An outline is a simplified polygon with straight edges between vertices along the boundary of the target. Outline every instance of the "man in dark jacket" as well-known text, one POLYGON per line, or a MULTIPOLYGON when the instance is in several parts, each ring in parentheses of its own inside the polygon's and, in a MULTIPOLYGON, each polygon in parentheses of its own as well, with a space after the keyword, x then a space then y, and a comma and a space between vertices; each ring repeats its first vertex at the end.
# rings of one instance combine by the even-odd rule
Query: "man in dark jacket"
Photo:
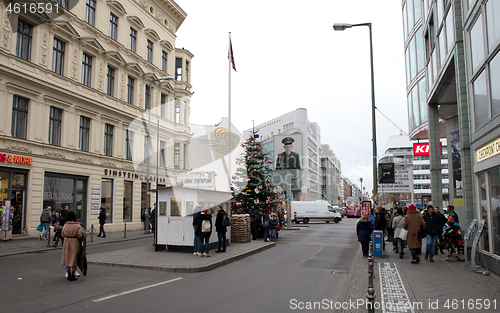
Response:
POLYGON ((435 214, 433 205, 427 205, 427 209, 424 213, 423 218, 425 222, 426 243, 426 247, 425 260, 429 259, 430 262, 434 262, 433 258, 437 240, 442 228, 440 228, 439 218, 437 214, 435 214))
POLYGON ((226 236, 227 228, 224 224, 223 222, 225 214, 226 214, 224 210, 220 204, 217 208, 217 213, 215 225, 217 234, 218 236, 218 249, 214 251, 217 253, 223 252, 226 252, 226 236), (221 249, 222 246, 222 251, 221 249))
MULTIPOLYGON (((381 238, 384 238, 385 230, 386 230, 386 226, 385 211, 381 205, 380 205, 376 207, 376 213, 375 215, 373 229, 382 231, 383 237, 381 238)), ((383 250, 385 250, 385 240, 383 240, 383 250)))
POLYGON ((192 224, 194 229, 194 255, 198 255, 201 256, 201 238, 198 236, 197 231, 198 224, 199 222, 202 209, 205 203, 201 198, 198 202, 198 205, 194 208, 193 213, 193 220, 192 224))
POLYGON ((438 254, 438 247, 441 252, 441 254, 444 254, 442 244, 441 246, 441 241, 442 231, 447 220, 445 216, 439 211, 439 207, 436 206, 434 209, 434 213, 437 215, 439 223, 440 232, 438 235, 438 241, 436 245, 436 247, 434 251, 435 253, 433 254, 438 254))
POLYGON ((106 221, 106 211, 104 207, 100 207, 101 210, 98 217, 100 226, 98 237, 104 238, 106 237, 104 229, 104 225, 106 221))

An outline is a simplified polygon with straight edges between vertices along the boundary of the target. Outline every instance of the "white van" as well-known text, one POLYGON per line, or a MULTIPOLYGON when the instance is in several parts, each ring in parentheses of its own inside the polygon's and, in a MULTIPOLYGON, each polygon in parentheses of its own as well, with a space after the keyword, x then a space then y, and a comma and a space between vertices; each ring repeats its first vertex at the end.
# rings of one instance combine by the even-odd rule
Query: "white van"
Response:
POLYGON ((311 220, 317 219, 318 220, 325 220, 328 224, 331 220, 337 223, 342 220, 342 216, 340 212, 326 201, 324 200, 319 200, 315 201, 291 201, 291 214, 292 218, 296 224, 299 224, 302 220, 305 225, 311 220))

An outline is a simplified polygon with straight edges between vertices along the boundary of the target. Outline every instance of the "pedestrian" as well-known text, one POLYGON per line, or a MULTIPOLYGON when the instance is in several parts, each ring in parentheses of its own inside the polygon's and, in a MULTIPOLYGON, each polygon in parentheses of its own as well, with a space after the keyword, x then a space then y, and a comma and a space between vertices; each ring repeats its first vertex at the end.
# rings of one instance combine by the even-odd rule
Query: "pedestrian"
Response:
POLYGON ((261 219, 261 223, 264 230, 264 240, 265 242, 269 242, 269 230, 270 224, 269 211, 266 207, 263 211, 263 213, 261 219))
POLYGON ((258 229, 260 224, 260 220, 259 213, 256 209, 253 209, 251 215, 251 232, 252 240, 257 240, 258 234, 258 229))
POLYGON ((212 216, 209 212, 209 208, 203 208, 198 222, 197 233, 201 240, 201 244, 200 248, 203 253, 201 256, 212 257, 209 253, 209 239, 211 235, 212 229, 212 216))
POLYGON ((54 239, 55 243, 51 246, 56 247, 57 247, 59 241, 61 238, 61 243, 63 244, 64 242, 61 236, 61 232, 62 228, 64 225, 64 221, 65 221, 62 217, 59 212, 56 212, 55 215, 55 219, 53 223, 54 231, 54 239))
POLYGON ((43 225, 44 229, 43 233, 39 235, 40 240, 47 240, 48 238, 48 233, 50 228, 50 224, 52 220, 52 217, 51 206, 47 206, 45 209, 44 208, 40 217, 40 221, 43 225))
POLYGON ((99 222, 100 226, 98 237, 104 238, 106 237, 104 227, 104 225, 106 221, 106 210, 104 207, 100 207, 101 210, 98 217, 99 222))
POLYGON ((277 215, 274 213, 271 214, 270 225, 270 237, 272 241, 276 242, 277 238, 277 234, 278 222, 277 215))
POLYGON ((387 240, 392 242, 394 234, 394 232, 392 226, 393 213, 393 209, 390 209, 387 213, 385 217, 386 222, 387 240))
POLYGON ((408 208, 408 212, 404 219, 403 226, 408 232, 407 239, 407 243, 408 247, 411 251, 412 255, 412 259, 411 263, 416 264, 420 262, 419 253, 421 246, 421 239, 419 239, 418 235, 420 227, 425 227, 425 222, 422 216, 416 209, 415 205, 411 204, 408 208))
POLYGON ((192 223, 194 231, 193 255, 196 255, 201 256, 201 239, 198 235, 197 229, 200 218, 201 212, 202 212, 202 208, 205 204, 204 200, 200 199, 198 202, 197 206, 193 209, 193 221, 192 223))
POLYGON ((152 228, 151 228, 153 233, 154 233, 156 228, 155 229, 156 225, 156 210, 157 206, 155 202, 154 204, 154 208, 151 213, 151 224, 152 228))
MULTIPOLYGON (((379 206, 376 206, 376 211, 374 219, 374 224, 373 226, 374 230, 381 230, 384 235, 386 228, 385 211, 381 205, 377 205, 379 206)), ((383 250, 385 250, 385 240, 383 240, 383 250)))
POLYGON ((373 230, 373 226, 370 220, 369 215, 365 213, 358 221, 356 228, 356 233, 358 238, 358 242, 362 243, 361 244, 362 249, 363 257, 366 258, 368 257, 369 247, 369 243, 371 239, 371 235, 373 230))
POLYGON ((217 253, 223 252, 226 252, 226 236, 227 228, 225 224, 223 223, 226 213, 220 204, 219 206, 218 204, 217 211, 216 221, 215 224, 216 230, 218 237, 218 249, 214 251, 217 253))
POLYGON ((433 258, 435 250, 438 237, 441 231, 439 224, 439 219, 438 215, 434 213, 434 208, 432 205, 428 205, 426 210, 423 215, 423 218, 425 222, 426 244, 426 252, 424 258, 430 262, 434 262, 433 258))
POLYGON ((66 266, 68 269, 68 280, 73 281, 77 280, 75 276, 75 273, 77 265, 77 257, 79 249, 80 243, 80 239, 83 235, 81 226, 77 221, 75 212, 68 212, 66 218, 66 222, 61 232, 62 237, 65 238, 63 245, 61 264, 62 266, 66 266))
POLYGON ((404 251, 404 245, 405 247, 404 241, 400 237, 401 230, 403 227, 404 220, 403 211, 402 209, 398 209, 395 213, 395 217, 393 219, 393 223, 392 227, 394 228, 394 236, 396 243, 396 253, 399 253, 400 257, 400 259, 403 259, 404 251))
POLYGON ((439 207, 435 206, 437 207, 434 207, 434 211, 438 218, 439 223, 439 227, 440 231, 438 235, 438 243, 436 244, 435 253, 436 254, 438 254, 438 250, 442 253, 440 254, 444 254, 443 249, 442 238, 442 234, 444 226, 445 225, 447 220, 445 216, 439 211, 439 207))

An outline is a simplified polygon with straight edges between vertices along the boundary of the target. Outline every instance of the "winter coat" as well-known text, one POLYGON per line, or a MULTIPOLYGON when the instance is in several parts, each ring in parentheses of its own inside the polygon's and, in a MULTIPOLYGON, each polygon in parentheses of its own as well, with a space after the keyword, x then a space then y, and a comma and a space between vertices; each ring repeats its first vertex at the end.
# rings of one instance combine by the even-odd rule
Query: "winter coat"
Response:
POLYGON ((217 234, 218 233, 223 233, 227 232, 227 228, 224 224, 223 226, 223 220, 225 213, 225 212, 222 208, 217 214, 215 224, 217 234))
POLYGON ((373 226, 370 220, 371 219, 359 219, 359 220, 356 227, 356 231, 358 238, 358 242, 370 242, 371 238, 371 234, 373 230, 373 226))
POLYGON ((212 229, 212 215, 210 214, 205 214, 201 213, 199 218, 197 227, 196 231, 196 235, 202 238, 210 238, 213 227, 212 229), (203 220, 208 220, 210 223, 210 231, 208 232, 203 232, 201 231, 202 225, 203 220))
POLYGON ((397 216, 393 218, 392 228, 395 230, 394 233, 394 238, 399 238, 401 230, 403 227, 404 217, 402 216, 397 216))
POLYGON ((271 224, 270 222, 270 218, 268 214, 264 213, 262 216, 261 221, 263 229, 264 228, 268 228, 272 225, 269 224, 271 224), (265 225, 266 219, 268 222, 268 226, 266 227, 265 225))
POLYGON ((278 224, 278 219, 276 218, 272 219, 274 218, 270 218, 270 224, 269 229, 276 229, 278 224))
POLYGON ((105 224, 106 220, 106 212, 102 210, 101 209, 101 213, 100 211, 98 218, 99 220, 99 224, 105 224))
POLYGON ((418 238, 418 233, 421 226, 425 226, 425 222, 421 214, 416 210, 409 210, 404 220, 403 224, 403 228, 407 229, 408 232, 407 239, 408 248, 412 249, 416 249, 421 248, 421 239, 418 238))
POLYGON ((77 264, 83 275, 86 276, 87 274, 87 267, 86 248, 86 240, 87 234, 83 232, 81 239, 81 243, 79 246, 79 250, 77 260, 77 264))
POLYGON ((62 252, 61 265, 71 267, 77 266, 77 260, 80 243, 79 237, 80 239, 82 236, 82 230, 80 224, 77 222, 72 222, 68 221, 65 224, 61 232, 61 236, 65 239, 63 243, 63 248, 62 252))
POLYGON ((393 214, 392 213, 388 213, 385 215, 386 223, 386 229, 391 229, 392 227, 393 214))
POLYGON ((201 208, 200 206, 196 206, 193 212, 193 220, 192 224, 193 226, 197 226, 198 224, 201 213, 201 208))
POLYGON ((385 230, 386 227, 385 214, 383 211, 379 211, 381 212, 376 213, 374 221, 374 230, 385 230))
POLYGON ((52 219, 52 215, 51 211, 47 208, 43 209, 40 219, 40 222, 43 223, 51 223, 52 219))
MULTIPOLYGON (((442 230, 447 221, 447 219, 444 214, 442 214, 441 212, 437 214, 438 216, 439 226, 442 232, 442 230)), ((442 233, 438 234, 441 235, 441 234, 442 233)))
POLYGON ((426 209, 423 215, 423 218, 426 224, 425 229, 426 234, 431 235, 437 235, 441 234, 442 230, 442 228, 440 228, 439 216, 438 215, 434 213, 431 216, 426 209))

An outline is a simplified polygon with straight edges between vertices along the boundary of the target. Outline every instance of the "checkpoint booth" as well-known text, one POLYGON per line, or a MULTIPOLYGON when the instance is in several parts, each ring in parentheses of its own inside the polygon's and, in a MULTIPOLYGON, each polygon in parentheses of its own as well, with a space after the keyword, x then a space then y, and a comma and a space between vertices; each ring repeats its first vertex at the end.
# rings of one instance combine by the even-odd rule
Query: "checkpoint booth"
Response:
MULTIPOLYGON (((158 190, 157 229, 157 240, 156 251, 164 251, 193 252, 194 236, 194 229, 192 224, 193 218, 193 211, 201 199, 205 202, 202 208, 209 208, 212 215, 212 232, 209 240, 210 246, 210 250, 216 248, 218 239, 215 227, 215 222, 217 214, 216 206, 221 205, 229 214, 231 193, 227 192, 207 190, 203 190, 178 186, 173 186, 158 190)), ((231 232, 229 228, 226 235, 229 244, 230 242, 231 232)))

